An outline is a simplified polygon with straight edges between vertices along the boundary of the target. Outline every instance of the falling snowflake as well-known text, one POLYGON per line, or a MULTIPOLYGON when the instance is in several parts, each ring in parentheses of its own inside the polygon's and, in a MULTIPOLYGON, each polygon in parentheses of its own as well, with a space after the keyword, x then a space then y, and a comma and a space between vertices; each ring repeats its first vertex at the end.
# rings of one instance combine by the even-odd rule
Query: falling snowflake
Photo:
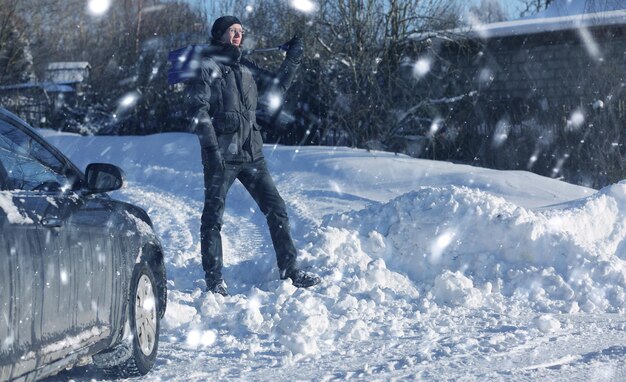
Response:
POLYGON ((318 4, 314 1, 310 0, 291 0, 289 4, 294 9, 301 12, 306 13, 312 13, 318 10, 318 4))
POLYGON ((420 58, 414 65, 413 69, 413 73, 415 77, 419 79, 420 78, 424 77, 431 69, 431 60, 428 58, 420 58))
POLYGON ((279 109, 282 104, 283 100, 281 96, 280 95, 276 93, 271 93, 273 94, 269 94, 268 99, 269 103, 268 105, 271 112, 275 111, 279 109))
POLYGON ((567 122, 568 127, 571 128, 579 128, 584 123, 585 119, 585 117, 581 110, 575 110, 571 115, 567 122))
POLYGON ((108 11, 111 6, 111 0, 89 0, 87 5, 88 13, 93 16, 101 16, 108 12, 108 11))
POLYGON ((119 109, 123 110, 131 108, 136 104, 139 98, 139 97, 138 93, 134 92, 132 92, 125 95, 121 98, 119 102, 119 106, 118 111, 119 109))

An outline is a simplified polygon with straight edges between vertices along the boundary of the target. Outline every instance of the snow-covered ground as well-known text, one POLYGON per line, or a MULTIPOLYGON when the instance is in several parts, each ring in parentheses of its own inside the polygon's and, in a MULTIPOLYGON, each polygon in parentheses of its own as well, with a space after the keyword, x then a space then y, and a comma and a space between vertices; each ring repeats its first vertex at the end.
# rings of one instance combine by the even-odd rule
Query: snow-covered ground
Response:
MULTIPOLYGON (((197 138, 188 134, 164 134, 142 137, 80 137, 46 131, 45 135, 83 168, 90 162, 111 162, 126 170, 128 184, 113 196, 142 206, 151 215, 166 252, 169 287, 168 309, 162 327, 158 362, 146 380, 179 381, 231 380, 250 381, 343 380, 512 381, 626 381, 626 204, 626 182, 597 191, 519 171, 498 171, 346 148, 265 146, 266 157, 278 187, 287 203, 302 266, 321 274, 323 282, 310 290, 296 289, 288 282, 280 281, 264 216, 238 182, 229 193, 224 226, 225 274, 231 296, 226 298, 205 293, 199 247, 199 221, 203 203, 202 174, 197 138)), ((93 367, 81 367, 60 374, 50 380, 92 381, 104 379, 93 367)))

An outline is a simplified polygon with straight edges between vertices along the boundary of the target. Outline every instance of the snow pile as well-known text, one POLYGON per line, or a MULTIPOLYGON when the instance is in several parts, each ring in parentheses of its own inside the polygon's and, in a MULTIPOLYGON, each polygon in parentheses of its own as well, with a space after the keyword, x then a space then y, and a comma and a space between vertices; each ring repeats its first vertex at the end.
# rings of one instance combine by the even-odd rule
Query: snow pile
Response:
MULTIPOLYGON (((285 362, 318 355, 322 348, 330 352, 339 341, 357 342, 369 340, 373 336, 397 338, 408 334, 406 326, 425 314, 442 309, 490 310, 504 312, 515 306, 526 307, 538 313, 615 312, 623 313, 626 299, 626 265, 619 254, 623 252, 626 233, 626 182, 604 189, 592 197, 550 209, 531 211, 479 190, 463 187, 425 188, 359 211, 329 216, 321 227, 307 237, 309 243, 301 252, 301 263, 320 272, 324 278, 322 285, 310 290, 297 289, 285 282, 270 281, 261 288, 253 287, 246 293, 226 298, 201 293, 200 288, 182 304, 185 294, 172 291, 165 325, 181 330, 181 336, 195 336, 208 328, 227 336, 219 339, 220 346, 233 347, 247 356, 253 356, 267 340, 285 362)), ((533 325, 543 333, 559 331, 560 321, 546 314, 534 318, 533 325)), ((201 347, 202 341, 186 341, 201 347)))
POLYGON ((318 257, 328 259, 319 263, 324 268, 342 268, 340 262, 331 260, 340 254, 333 248, 360 247, 372 259, 383 259, 391 271, 406 275, 415 287, 424 289, 428 298, 439 304, 454 306, 479 307, 495 293, 521 302, 525 301, 536 310, 558 312, 623 312, 626 299, 626 264, 623 259, 626 249, 626 182, 603 189, 594 196, 552 209, 531 211, 484 192, 464 187, 428 188, 406 194, 387 203, 360 211, 331 216, 327 220, 328 227, 323 232, 318 257))
POLYGON ((543 315, 534 319, 534 323, 538 329, 545 333, 550 333, 558 331, 561 327, 561 323, 555 318, 551 315, 543 315))
POLYGON ((436 302, 443 304, 461 305, 469 307, 480 307, 482 304, 482 296, 481 292, 473 287, 473 281, 465 276, 459 271, 453 273, 450 271, 444 271, 442 274, 437 276, 434 282, 434 287, 432 291, 436 302))
POLYGON ((190 295, 173 290, 170 294, 164 325, 179 337, 187 337, 187 345, 199 347, 207 346, 203 341, 189 340, 189 336, 198 339, 205 330, 217 331, 220 348, 240 352, 245 357, 252 356, 262 348, 266 349, 269 340, 272 350, 285 362, 292 362, 305 357, 318 355, 322 349, 334 350, 334 344, 342 341, 355 342, 367 340, 372 335, 403 335, 402 320, 414 310, 411 303, 415 302, 419 294, 406 277, 388 270, 382 260, 369 261, 364 253, 356 247, 342 256, 344 265, 353 270, 348 278, 338 273, 330 274, 318 290, 297 289, 288 282, 273 281, 262 289, 252 287, 247 294, 238 294, 227 298, 217 295, 202 293, 198 288, 190 295))

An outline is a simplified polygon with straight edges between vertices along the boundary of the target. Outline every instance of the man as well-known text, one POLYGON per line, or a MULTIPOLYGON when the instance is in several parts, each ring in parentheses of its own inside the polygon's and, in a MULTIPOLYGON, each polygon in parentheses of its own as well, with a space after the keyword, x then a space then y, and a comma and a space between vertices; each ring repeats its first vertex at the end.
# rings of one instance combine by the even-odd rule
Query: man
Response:
POLYGON ((275 251, 281 279, 289 278, 296 287, 310 287, 320 282, 319 276, 301 270, 296 267, 297 252, 290 234, 286 207, 268 171, 262 152, 263 144, 259 126, 256 121, 257 87, 255 80, 265 82, 283 92, 290 86, 303 53, 303 42, 298 36, 289 41, 285 60, 275 76, 242 56, 240 48, 244 37, 244 31, 240 22, 235 16, 222 16, 215 21, 211 30, 211 46, 195 54, 197 60, 190 65, 197 68, 195 75, 187 83, 187 98, 193 129, 200 139, 205 186, 205 200, 201 223, 201 243, 202 261, 208 291, 227 296, 227 288, 222 276, 223 261, 221 231, 226 196, 235 179, 239 179, 266 217, 275 251))

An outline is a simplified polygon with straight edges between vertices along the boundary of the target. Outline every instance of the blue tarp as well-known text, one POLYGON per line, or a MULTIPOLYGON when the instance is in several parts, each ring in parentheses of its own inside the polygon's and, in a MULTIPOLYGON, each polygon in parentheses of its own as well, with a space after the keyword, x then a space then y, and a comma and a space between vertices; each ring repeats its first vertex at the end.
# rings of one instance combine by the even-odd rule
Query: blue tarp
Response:
POLYGON ((74 88, 68 84, 63 84, 47 82, 45 83, 29 83, 10 85, 0 86, 0 91, 6 91, 15 90, 13 91, 32 89, 41 89, 47 92, 67 93, 76 92, 74 88))
POLYGON ((172 85, 177 83, 184 82, 196 75, 196 65, 199 65, 200 54, 210 45, 202 45, 191 45, 171 51, 168 56, 171 67, 168 71, 168 84, 172 85))

